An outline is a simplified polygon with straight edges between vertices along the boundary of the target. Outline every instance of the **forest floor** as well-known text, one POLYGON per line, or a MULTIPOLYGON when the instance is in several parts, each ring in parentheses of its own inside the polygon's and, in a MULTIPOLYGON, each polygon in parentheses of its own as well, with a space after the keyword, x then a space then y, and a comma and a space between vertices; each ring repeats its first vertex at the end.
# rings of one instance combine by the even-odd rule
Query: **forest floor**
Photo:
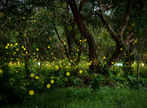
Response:
POLYGON ((30 97, 25 97, 25 102, 24 100, 23 104, 11 105, 7 105, 1 108, 147 108, 147 88, 132 89, 126 88, 117 88, 103 87, 94 91, 92 89, 88 88, 60 88, 52 89, 48 91, 43 92, 39 94, 35 94, 34 96, 30 97))

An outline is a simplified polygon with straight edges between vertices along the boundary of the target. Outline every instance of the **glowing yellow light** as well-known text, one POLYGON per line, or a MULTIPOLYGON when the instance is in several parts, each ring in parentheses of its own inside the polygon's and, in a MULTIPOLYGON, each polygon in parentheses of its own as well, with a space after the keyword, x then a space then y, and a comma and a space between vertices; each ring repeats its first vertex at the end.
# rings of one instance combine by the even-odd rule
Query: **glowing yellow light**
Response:
POLYGON ((28 54, 28 51, 26 51, 26 54, 28 54))
POLYGON ((51 48, 49 44, 48 46, 48 49, 51 48))
POLYGON ((33 74, 32 72, 30 75, 31 78, 34 78, 35 76, 34 72, 33 74))
POLYGON ((123 48, 120 48, 120 51, 123 51, 123 48))
POLYGON ((66 72, 66 76, 70 76, 70 72, 66 72))
POLYGON ((135 44, 139 41, 137 40, 138 39, 134 40, 133 44, 135 44))
POLYGON ((8 49, 8 46, 5 46, 5 49, 8 49))
POLYGON ((28 94, 31 96, 33 96, 35 93, 35 91, 33 90, 29 90, 28 94))
POLYGON ((0 75, 3 74, 3 70, 1 68, 0 71, 0 75))
POLYGON ((11 44, 7 43, 7 47, 8 46, 11 44))
POLYGON ((39 48, 36 48, 36 51, 39 51, 39 48))
POLYGON ((18 66, 22 66, 21 65, 20 61, 17 62, 18 66))
POLYGON ((80 70, 79 73, 82 74, 83 72, 83 70, 80 70))
POLYGON ((59 68, 58 64, 57 66, 56 64, 55 69, 58 70, 59 68))
POLYGON ((112 64, 114 64, 113 60, 111 63, 112 64))
POLYGON ((51 84, 47 84, 46 86, 47 88, 51 88, 51 84))
POLYGON ((85 42, 88 40, 86 39, 82 40, 85 42))
POLYGON ((39 78, 39 76, 35 76, 35 79, 38 80, 39 78))
POLYGON ((19 51, 18 47, 17 49, 16 47, 16 51, 19 51))
POLYGON ((54 80, 50 80, 50 83, 53 84, 54 84, 55 81, 54 80))
POLYGON ((66 42, 62 43, 65 45, 66 45, 66 42))
POLYGON ((22 44, 21 48, 24 49, 24 46, 22 44))
POLYGON ((144 63, 141 63, 141 66, 144 67, 144 63))
POLYGON ((11 60, 8 64, 8 66, 12 66, 13 64, 13 62, 11 60))
POLYGON ((10 46, 12 47, 13 45, 11 42, 10 46))
POLYGON ((19 45, 17 44, 19 43, 15 43, 15 46, 19 45))

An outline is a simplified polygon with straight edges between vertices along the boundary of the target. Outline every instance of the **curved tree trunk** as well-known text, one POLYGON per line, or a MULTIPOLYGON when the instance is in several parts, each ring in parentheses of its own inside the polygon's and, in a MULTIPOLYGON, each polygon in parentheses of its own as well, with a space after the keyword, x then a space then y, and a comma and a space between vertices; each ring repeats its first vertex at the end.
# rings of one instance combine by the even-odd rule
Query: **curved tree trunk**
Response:
POLYGON ((94 71, 98 71, 99 67, 99 63, 97 57, 96 48, 96 44, 94 39, 92 35, 88 30, 85 24, 84 25, 84 21, 83 21, 79 11, 78 10, 76 5, 75 0, 68 0, 68 2, 72 11, 75 21, 77 25, 82 36, 87 39, 88 49, 89 59, 91 63, 90 70, 92 70, 94 73, 94 71))

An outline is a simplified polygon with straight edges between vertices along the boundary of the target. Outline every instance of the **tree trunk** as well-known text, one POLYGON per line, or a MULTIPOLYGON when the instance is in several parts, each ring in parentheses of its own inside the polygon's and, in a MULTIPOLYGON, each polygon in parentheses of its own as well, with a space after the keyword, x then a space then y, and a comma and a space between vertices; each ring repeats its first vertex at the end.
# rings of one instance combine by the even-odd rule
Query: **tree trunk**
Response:
POLYGON ((91 61, 90 70, 92 70, 94 73, 94 71, 98 71, 99 67, 99 65, 97 57, 96 48, 96 44, 93 37, 88 30, 84 23, 84 21, 83 21, 81 16, 78 10, 76 5, 75 0, 69 0, 69 2, 68 2, 72 11, 75 21, 76 22, 80 32, 83 37, 87 39, 89 57, 90 63, 91 61))

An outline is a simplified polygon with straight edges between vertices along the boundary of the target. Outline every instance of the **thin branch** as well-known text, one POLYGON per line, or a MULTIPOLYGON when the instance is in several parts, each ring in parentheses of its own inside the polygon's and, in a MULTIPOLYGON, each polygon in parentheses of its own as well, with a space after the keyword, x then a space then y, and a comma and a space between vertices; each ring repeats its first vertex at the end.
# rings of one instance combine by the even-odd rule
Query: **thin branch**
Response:
POLYGON ((79 10, 80 13, 81 11, 82 10, 84 5, 86 2, 86 0, 82 0, 80 3, 79 10))
POLYGON ((115 41, 118 42, 119 42, 119 40, 116 34, 111 26, 104 17, 102 11, 103 10, 99 10, 99 12, 94 13, 99 16, 103 24, 106 28, 107 30, 115 41))
POLYGON ((60 36, 56 27, 55 23, 53 23, 55 32, 56 32, 57 36, 59 40, 63 46, 65 51, 66 56, 69 58, 70 58, 69 53, 68 55, 68 51, 64 42, 60 37, 60 36))
POLYGON ((132 36, 134 36, 134 32, 130 32, 132 33, 129 33, 126 40, 125 41, 126 45, 129 45, 132 41, 133 40, 135 39, 132 39, 132 36))
POLYGON ((120 37, 123 37, 124 32, 126 29, 128 25, 130 19, 130 15, 133 3, 132 4, 132 0, 128 0, 128 5, 127 3, 125 14, 124 12, 124 17, 123 21, 124 23, 121 28, 120 33, 120 37))

